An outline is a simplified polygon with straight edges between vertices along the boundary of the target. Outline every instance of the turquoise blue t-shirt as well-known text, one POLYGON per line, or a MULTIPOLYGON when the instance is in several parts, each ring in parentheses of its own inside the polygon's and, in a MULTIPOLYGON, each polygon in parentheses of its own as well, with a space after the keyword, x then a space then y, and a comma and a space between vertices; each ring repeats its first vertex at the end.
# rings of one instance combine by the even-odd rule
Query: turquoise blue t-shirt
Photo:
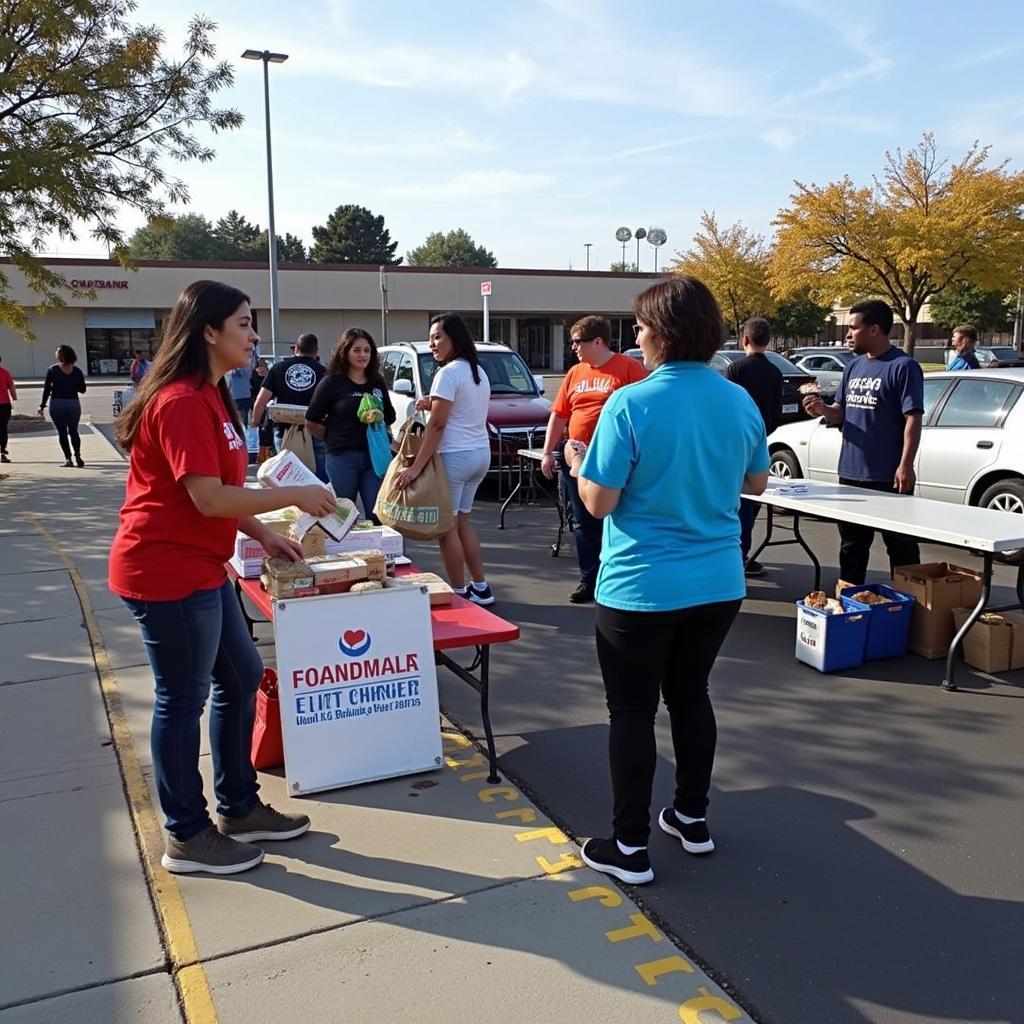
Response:
POLYGON ((766 472, 769 462, 763 419, 750 395, 702 362, 666 362, 643 380, 615 391, 605 404, 579 476, 622 492, 616 509, 605 519, 596 600, 607 607, 628 611, 665 611, 742 598, 747 593, 740 549, 739 500, 744 474, 766 472))

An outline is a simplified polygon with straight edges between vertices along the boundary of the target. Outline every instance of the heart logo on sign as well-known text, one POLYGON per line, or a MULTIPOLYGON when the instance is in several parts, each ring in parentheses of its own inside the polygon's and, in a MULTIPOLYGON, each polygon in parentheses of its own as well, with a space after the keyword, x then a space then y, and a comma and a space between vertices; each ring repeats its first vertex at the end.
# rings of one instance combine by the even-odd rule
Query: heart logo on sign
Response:
POLYGON ((371 636, 364 629, 354 629, 345 631, 338 641, 339 647, 342 653, 350 657, 360 657, 369 650, 371 643, 371 636))

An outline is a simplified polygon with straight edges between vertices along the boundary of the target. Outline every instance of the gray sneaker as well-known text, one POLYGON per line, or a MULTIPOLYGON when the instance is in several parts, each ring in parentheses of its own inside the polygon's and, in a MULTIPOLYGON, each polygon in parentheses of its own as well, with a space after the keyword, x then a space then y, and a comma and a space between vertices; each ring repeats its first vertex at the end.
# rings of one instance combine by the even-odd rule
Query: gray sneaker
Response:
POLYGON ((269 805, 260 802, 249 815, 242 818, 229 818, 218 814, 218 827, 223 834, 241 842, 285 840, 294 838, 306 832, 310 826, 310 819, 306 814, 290 815, 279 812, 269 805))
POLYGON ((228 837, 211 825, 206 829, 183 843, 168 834, 165 852, 161 859, 162 866, 171 873, 186 873, 203 872, 220 875, 225 875, 243 872, 260 864, 265 855, 261 849, 228 837))

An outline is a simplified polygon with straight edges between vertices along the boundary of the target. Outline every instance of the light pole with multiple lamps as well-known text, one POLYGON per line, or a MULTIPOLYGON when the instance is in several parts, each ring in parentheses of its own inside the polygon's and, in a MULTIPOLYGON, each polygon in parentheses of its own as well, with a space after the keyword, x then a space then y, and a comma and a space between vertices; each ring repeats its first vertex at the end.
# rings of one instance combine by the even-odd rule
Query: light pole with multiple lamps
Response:
POLYGON ((277 358, 280 333, 280 318, 277 275, 277 253, 274 211, 274 199, 272 165, 269 87, 269 63, 281 64, 288 59, 288 55, 264 50, 247 49, 241 55, 243 59, 257 60, 262 61, 264 74, 265 116, 269 220, 268 235, 271 318, 271 348, 273 357, 277 358))

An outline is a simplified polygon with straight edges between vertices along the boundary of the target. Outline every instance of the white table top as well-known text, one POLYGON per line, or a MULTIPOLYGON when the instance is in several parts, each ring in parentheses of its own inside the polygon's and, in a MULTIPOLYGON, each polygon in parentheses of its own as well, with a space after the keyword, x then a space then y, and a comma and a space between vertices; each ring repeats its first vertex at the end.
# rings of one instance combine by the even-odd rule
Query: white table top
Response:
POLYGON ((998 553, 1024 548, 1024 515, 950 503, 907 495, 888 494, 835 483, 803 479, 787 480, 772 477, 764 494, 756 497, 744 495, 762 504, 837 521, 844 521, 916 537, 922 540, 985 552, 998 553), (807 487, 806 494, 782 494, 778 489, 795 486, 807 487))

